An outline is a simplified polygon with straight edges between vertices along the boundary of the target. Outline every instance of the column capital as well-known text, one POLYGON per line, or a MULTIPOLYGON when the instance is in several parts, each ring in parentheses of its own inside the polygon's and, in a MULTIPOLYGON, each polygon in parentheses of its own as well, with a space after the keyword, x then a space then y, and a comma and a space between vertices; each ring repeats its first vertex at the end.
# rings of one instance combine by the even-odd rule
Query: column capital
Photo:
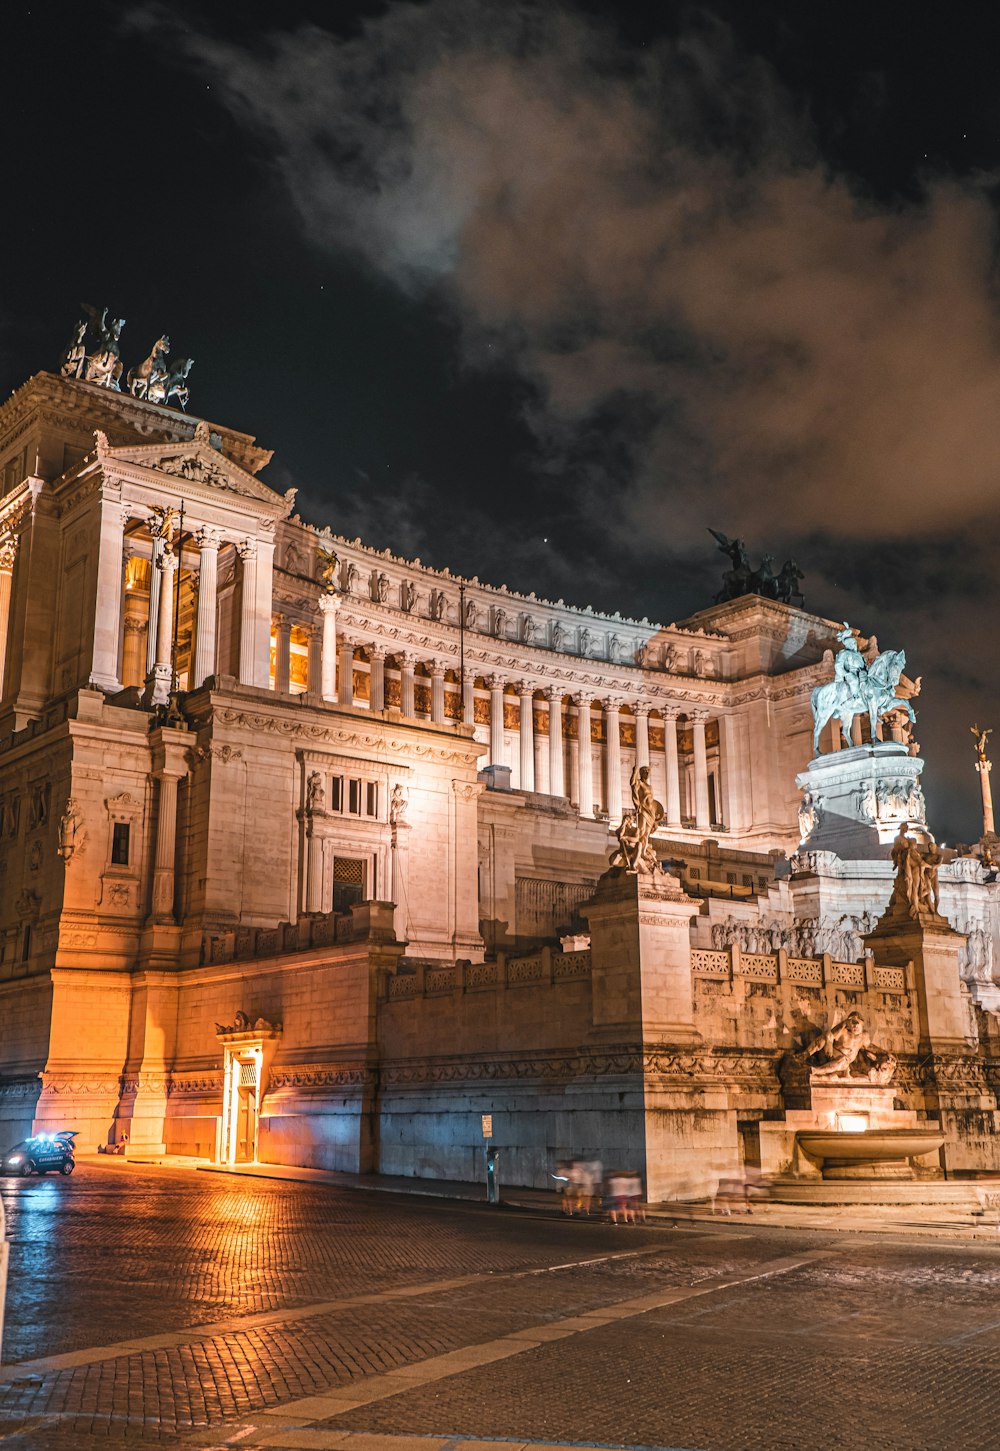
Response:
POLYGON ((606 697, 602 703, 604 711, 608 714, 618 714, 625 703, 621 697, 606 697))
POLYGON ((156 567, 163 573, 172 573, 178 568, 179 562, 177 555, 168 551, 160 555, 156 562, 156 567))
POLYGON ((582 691, 574 694, 573 699, 574 703, 578 709, 590 708, 594 700, 593 694, 588 692, 582 691))
POLYGON ((318 603, 318 607, 323 615, 336 615, 340 602, 339 598, 336 594, 324 593, 319 596, 318 603))
POLYGON ((371 643, 366 646, 371 660, 385 660, 387 653, 386 647, 379 643, 371 643))
POLYGON ((632 706, 633 714, 637 719, 641 718, 648 717, 650 713, 651 707, 649 703, 645 701, 633 702, 632 706))
POLYGON ((665 723, 667 722, 676 723, 681 713, 680 707, 672 705, 660 707, 661 716, 665 723))
POLYGON ((535 688, 534 682, 523 680, 517 683, 517 692, 521 698, 533 697, 535 688))
POLYGON ((488 684, 491 691, 499 690, 504 691, 507 682, 505 676, 498 674, 493 674, 488 677, 488 684))
POLYGON ((283 632, 287 631, 290 634, 292 627, 292 621, 285 614, 278 612, 273 617, 276 630, 283 632))
POLYGON ((706 708, 700 707, 688 710, 687 715, 690 721, 696 724, 704 726, 707 721, 710 717, 711 711, 706 708))
POLYGON ((562 704, 564 693, 562 685, 554 685, 545 686, 545 694, 551 705, 557 703, 562 704))
POLYGON ((447 667, 445 663, 437 660, 432 660, 429 665, 432 678, 443 680, 447 667))
POLYGON ((217 529, 206 526, 201 526, 194 535, 194 540, 199 551, 218 550, 221 544, 221 532, 217 529))
POLYGON ((400 651, 395 653, 401 670, 404 669, 412 671, 417 663, 417 657, 415 653, 410 651, 400 651))
POLYGON ((11 535, 0 542, 0 572, 11 572, 14 567, 18 548, 19 540, 17 536, 11 535))
POLYGON ((255 560, 257 556, 257 543, 255 540, 245 539, 236 544, 237 550, 240 558, 245 561, 250 560, 255 560))

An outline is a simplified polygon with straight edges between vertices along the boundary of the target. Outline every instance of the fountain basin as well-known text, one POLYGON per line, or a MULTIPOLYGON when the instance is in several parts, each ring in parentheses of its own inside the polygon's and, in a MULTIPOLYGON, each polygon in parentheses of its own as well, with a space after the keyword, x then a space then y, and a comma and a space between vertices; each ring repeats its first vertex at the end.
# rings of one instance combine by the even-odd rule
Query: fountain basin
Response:
POLYGON ((923 1129, 910 1127, 898 1129, 871 1129, 860 1132, 825 1130, 800 1130, 796 1136, 799 1147, 812 1159, 821 1163, 823 1178, 841 1180, 913 1179, 915 1175, 909 1160, 937 1151, 944 1144, 946 1136, 940 1129, 923 1129))

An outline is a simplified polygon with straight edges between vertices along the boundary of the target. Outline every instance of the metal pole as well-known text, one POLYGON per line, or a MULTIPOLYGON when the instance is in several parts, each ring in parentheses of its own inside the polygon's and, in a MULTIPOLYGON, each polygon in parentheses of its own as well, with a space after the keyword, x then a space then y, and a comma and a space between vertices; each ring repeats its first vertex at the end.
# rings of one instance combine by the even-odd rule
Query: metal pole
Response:
POLYGON ((459 592, 460 596, 460 709, 459 716, 460 720, 464 720, 465 688, 465 584, 463 580, 460 584, 459 592))

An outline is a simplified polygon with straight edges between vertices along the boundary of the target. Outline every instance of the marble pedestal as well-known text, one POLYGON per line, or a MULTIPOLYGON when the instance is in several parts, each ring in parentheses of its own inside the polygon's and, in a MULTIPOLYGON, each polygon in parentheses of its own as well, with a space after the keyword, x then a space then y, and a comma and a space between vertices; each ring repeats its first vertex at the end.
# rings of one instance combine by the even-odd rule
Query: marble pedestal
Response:
POLYGON ((918 839, 928 839, 923 796, 918 782, 923 765, 921 758, 909 755, 903 743, 877 742, 817 757, 795 779, 804 796, 799 818, 803 833, 799 851, 830 852, 846 861, 885 859, 902 820, 911 824, 911 835, 918 839))

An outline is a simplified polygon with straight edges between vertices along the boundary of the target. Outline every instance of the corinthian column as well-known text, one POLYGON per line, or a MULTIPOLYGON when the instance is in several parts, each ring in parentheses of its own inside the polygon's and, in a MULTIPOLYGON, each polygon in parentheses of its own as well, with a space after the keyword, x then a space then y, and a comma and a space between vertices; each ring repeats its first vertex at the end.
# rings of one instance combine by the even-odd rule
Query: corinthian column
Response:
POLYGON ((710 819, 706 735, 706 718, 701 711, 694 715, 692 723, 693 727, 695 800, 695 810, 696 826, 700 829, 708 829, 711 824, 710 819))
POLYGON ((445 719, 444 709, 445 705, 445 666, 438 662, 433 662, 431 669, 431 720, 435 723, 444 723, 445 719))
POLYGON ((534 755, 533 687, 530 682, 522 681, 519 687, 520 712, 519 719, 520 789, 533 792, 535 788, 534 755))
POLYGON ((620 737, 620 702, 616 699, 608 699, 604 704, 605 726, 605 781, 606 803, 610 825, 615 825, 621 820, 622 810, 621 748, 620 737))
POLYGON ((156 570, 158 578, 155 586, 158 598, 154 665, 147 679, 143 702, 147 707, 166 703, 172 687, 172 645, 174 602, 174 580, 179 564, 177 556, 171 552, 164 552, 157 561, 156 570))
POLYGON ((275 669, 274 688, 276 693, 285 694, 290 693, 290 663, 291 653, 290 649, 291 623, 284 615, 279 613, 274 617, 276 646, 275 651, 275 669))
POLYGON ((563 742, 562 697, 561 687, 552 686, 547 692, 549 707, 549 790, 552 795, 561 796, 565 795, 565 784, 563 742))
POLYGON ((640 701, 634 707, 636 742, 636 767, 640 767, 650 765, 648 724, 649 710, 649 705, 640 701))
POLYGON ((239 678, 241 683, 254 685, 257 575, 257 547, 255 541, 245 540, 237 546, 242 565, 241 613, 239 663, 239 678))
POLYGON ((12 578, 17 549, 17 539, 11 535, 0 544, 0 700, 4 695, 4 672, 10 621, 12 578))
POLYGON ((663 711, 666 795, 665 808, 666 824, 673 827, 681 827, 681 804, 677 726, 677 711, 663 711))
POLYGON ((353 641, 341 638, 339 649, 340 662, 339 667, 339 679, 338 700, 341 705, 352 705, 354 698, 354 660, 355 646, 353 641))
POLYGON ((338 597, 331 593, 325 593, 320 596, 318 603, 322 616, 321 670, 320 693, 325 701, 333 703, 337 701, 336 680, 337 638, 336 619, 339 602, 338 597))
POLYGON ((195 536, 200 558, 195 650, 192 686, 197 689, 216 671, 216 625, 219 537, 218 531, 204 527, 195 536))
POLYGON ((497 675, 491 675, 488 682, 490 690, 490 765, 504 765, 504 677, 497 675))
POLYGON ((576 696, 578 724, 579 764, 579 813, 581 817, 594 818, 594 798, 591 732, 591 696, 584 694, 576 696))
POLYGON ((383 646, 373 644, 369 649, 370 671, 370 710, 380 712, 385 710, 385 664, 386 652, 383 646))
POLYGON ((415 694, 414 671, 416 660, 414 655, 409 652, 398 652, 397 657, 400 673, 400 709, 403 716, 411 718, 415 716, 415 694))

